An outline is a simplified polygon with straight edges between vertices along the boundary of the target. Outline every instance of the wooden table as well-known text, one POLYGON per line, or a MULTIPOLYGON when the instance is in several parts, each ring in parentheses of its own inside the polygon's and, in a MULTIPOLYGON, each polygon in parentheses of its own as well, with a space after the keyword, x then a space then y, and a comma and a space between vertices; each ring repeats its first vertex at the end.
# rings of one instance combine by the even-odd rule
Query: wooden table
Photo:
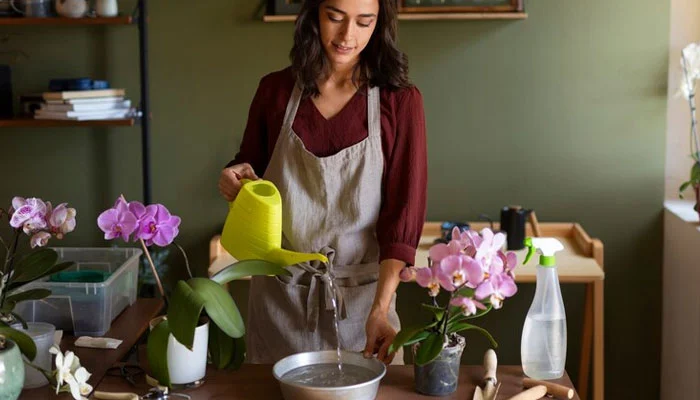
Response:
MULTIPOLYGON (((121 340, 123 341, 117 349, 99 349, 79 347, 74 346, 75 337, 65 336, 61 342, 61 348, 63 352, 71 350, 79 357, 81 364, 92 374, 88 383, 94 386, 98 385, 110 367, 115 363, 122 360, 129 352, 148 328, 149 321, 158 315, 163 307, 163 299, 156 299, 138 298, 134 304, 124 310, 113 322, 110 329, 104 336, 121 340)), ((49 385, 40 388, 25 390, 20 395, 19 400, 42 400, 56 397, 49 385)), ((60 398, 71 398, 70 394, 62 394, 60 398)))
MULTIPOLYGON (((564 251, 557 253, 557 264, 563 267, 558 269, 559 279, 561 283, 578 283, 586 285, 585 299, 583 316, 580 366, 577 389, 583 399, 588 399, 589 372, 593 371, 593 400, 604 400, 604 328, 603 307, 604 291, 603 244, 600 240, 591 238, 578 223, 538 223, 540 237, 554 237, 560 240, 564 246, 564 251)), ((439 222, 425 222, 416 257, 416 266, 427 266, 429 248, 441 234, 439 222)), ((210 273, 233 263, 235 259, 220 245, 218 234, 210 240, 210 273)), ((521 283, 536 283, 536 273, 537 257, 533 257, 527 266, 522 265, 527 249, 516 251, 519 263, 516 271, 516 282, 521 283)), ((479 231, 490 224, 483 222, 469 222, 471 229, 479 231)), ((536 236, 531 225, 526 225, 526 236, 536 236)), ((498 230, 500 225, 494 222, 493 229, 498 230)))
MULTIPOLYGON (((239 371, 217 370, 209 367, 205 379, 205 383, 199 388, 174 392, 189 394, 194 400, 270 400, 283 399, 279 385, 272 375, 272 365, 244 364, 239 371)), ((380 385, 377 400, 424 400, 428 397, 415 392, 413 384, 413 365, 392 365, 387 367, 387 373, 380 385)), ((440 397, 444 399, 466 400, 472 399, 475 385, 482 382, 484 371, 483 367, 463 365, 460 370, 460 379, 457 391, 450 396, 440 397)), ((497 399, 505 400, 522 391, 522 370, 520 366, 500 366, 497 372, 497 377, 502 384, 497 399)), ((122 378, 113 376, 106 376, 96 390, 110 392, 132 392, 141 395, 145 394, 149 388, 142 379, 136 388, 131 386, 122 378)), ((553 381, 574 388, 567 374, 563 378, 553 381)), ((573 399, 580 400, 577 394, 573 399)))

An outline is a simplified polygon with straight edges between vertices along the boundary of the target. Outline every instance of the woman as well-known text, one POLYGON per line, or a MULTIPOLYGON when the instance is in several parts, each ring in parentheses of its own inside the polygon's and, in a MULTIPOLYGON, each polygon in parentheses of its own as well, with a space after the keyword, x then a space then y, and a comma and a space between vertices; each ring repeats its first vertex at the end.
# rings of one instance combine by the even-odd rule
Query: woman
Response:
POLYGON ((247 326, 248 360, 254 363, 271 363, 296 352, 336 348, 329 274, 335 275, 338 288, 339 333, 342 349, 364 352, 365 357, 376 356, 389 364, 396 354, 388 354, 388 347, 399 329, 399 320, 395 310, 395 294, 401 268, 413 263, 425 216, 427 168, 423 103, 419 91, 408 82, 406 56, 396 48, 397 13, 395 0, 306 0, 298 16, 291 55, 292 67, 267 75, 261 80, 252 103, 240 151, 221 173, 218 187, 225 200, 232 201, 240 190, 242 178, 270 180, 279 188, 283 202, 283 247, 302 252, 321 252, 330 258, 329 265, 305 263, 290 267, 293 278, 254 277, 251 284, 247 326))

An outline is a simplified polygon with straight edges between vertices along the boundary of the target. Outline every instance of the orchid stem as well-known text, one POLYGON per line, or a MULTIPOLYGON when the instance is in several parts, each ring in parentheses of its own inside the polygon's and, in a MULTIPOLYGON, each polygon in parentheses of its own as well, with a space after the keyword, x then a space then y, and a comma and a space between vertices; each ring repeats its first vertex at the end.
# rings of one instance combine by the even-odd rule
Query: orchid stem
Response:
POLYGON ((143 249, 148 261, 157 284, 160 293, 167 305, 167 298, 155 266, 152 259, 149 251, 147 248, 143 239, 138 239, 143 249))
POLYGON ((194 278, 193 277, 193 275, 191 271, 189 261, 185 251, 179 244, 173 241, 173 243, 180 251, 184 258, 187 271, 190 279, 194 278))

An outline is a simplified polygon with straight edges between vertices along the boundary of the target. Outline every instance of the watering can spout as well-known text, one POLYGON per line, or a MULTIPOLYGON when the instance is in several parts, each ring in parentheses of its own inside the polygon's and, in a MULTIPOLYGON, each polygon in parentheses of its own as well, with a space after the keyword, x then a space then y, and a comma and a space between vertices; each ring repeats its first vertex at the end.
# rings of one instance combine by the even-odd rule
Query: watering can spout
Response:
POLYGON ((327 263, 328 259, 320 253, 300 253, 288 250, 282 248, 282 203, 280 193, 271 181, 263 180, 253 181, 244 179, 240 192, 234 201, 229 203, 229 211, 221 237, 221 246, 237 260, 260 259, 275 263, 281 266, 288 266, 307 261, 317 260, 327 263))

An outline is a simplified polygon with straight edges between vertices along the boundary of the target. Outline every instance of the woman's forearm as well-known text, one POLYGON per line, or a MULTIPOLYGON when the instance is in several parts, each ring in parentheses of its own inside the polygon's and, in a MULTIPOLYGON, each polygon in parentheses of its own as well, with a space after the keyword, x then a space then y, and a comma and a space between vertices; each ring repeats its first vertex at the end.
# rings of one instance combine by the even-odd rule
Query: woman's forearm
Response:
POLYGON ((388 313, 392 298, 392 297, 396 290, 400 281, 399 276, 401 270, 406 264, 402 261, 394 259, 386 259, 380 263, 378 284, 372 308, 372 311, 377 311, 384 314, 388 313))

